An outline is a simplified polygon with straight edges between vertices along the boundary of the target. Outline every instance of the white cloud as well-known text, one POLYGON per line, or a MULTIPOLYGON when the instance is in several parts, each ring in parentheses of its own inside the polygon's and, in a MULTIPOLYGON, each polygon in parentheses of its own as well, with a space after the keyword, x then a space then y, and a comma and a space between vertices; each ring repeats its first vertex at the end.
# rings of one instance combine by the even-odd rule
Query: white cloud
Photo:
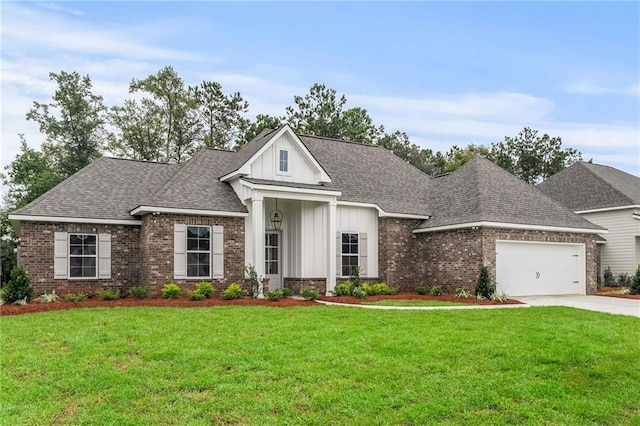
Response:
POLYGON ((640 83, 625 85, 617 85, 613 84, 609 85, 605 85, 598 83, 592 79, 582 78, 583 79, 578 79, 567 84, 563 88, 563 90, 569 93, 575 94, 592 95, 598 95, 609 94, 616 95, 633 96, 637 97, 640 96, 640 83))

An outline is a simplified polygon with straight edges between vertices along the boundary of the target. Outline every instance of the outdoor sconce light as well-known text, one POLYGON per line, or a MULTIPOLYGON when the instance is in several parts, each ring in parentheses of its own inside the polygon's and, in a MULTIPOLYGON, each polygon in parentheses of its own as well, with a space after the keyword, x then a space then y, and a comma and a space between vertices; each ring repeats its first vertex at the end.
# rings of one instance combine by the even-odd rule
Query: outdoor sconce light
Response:
POLYGON ((273 231, 274 230, 280 230, 282 225, 283 217, 282 211, 278 210, 277 204, 278 200, 276 198, 276 202, 275 209, 270 214, 270 219, 273 231))

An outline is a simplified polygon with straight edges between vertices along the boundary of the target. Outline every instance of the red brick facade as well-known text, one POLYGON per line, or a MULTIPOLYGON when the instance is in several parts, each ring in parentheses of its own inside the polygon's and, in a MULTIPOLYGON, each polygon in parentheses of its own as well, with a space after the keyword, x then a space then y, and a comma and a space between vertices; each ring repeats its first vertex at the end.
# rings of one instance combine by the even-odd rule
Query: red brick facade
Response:
POLYGON ((140 277, 141 264, 140 249, 140 226, 83 224, 34 222, 21 222, 20 265, 24 268, 31 280, 35 295, 50 293, 54 290, 60 295, 83 292, 89 294, 95 294, 99 291, 106 288, 120 288, 122 293, 127 294, 130 287, 141 284, 140 277), (54 279, 54 232, 91 233, 111 233, 111 279, 54 279))
POLYGON ((423 285, 424 273, 424 262, 419 253, 417 236, 412 232, 419 221, 411 219, 379 218, 378 238, 379 244, 378 251, 379 255, 378 274, 381 281, 385 281, 392 286, 398 286, 404 291, 413 291, 418 286, 423 285))

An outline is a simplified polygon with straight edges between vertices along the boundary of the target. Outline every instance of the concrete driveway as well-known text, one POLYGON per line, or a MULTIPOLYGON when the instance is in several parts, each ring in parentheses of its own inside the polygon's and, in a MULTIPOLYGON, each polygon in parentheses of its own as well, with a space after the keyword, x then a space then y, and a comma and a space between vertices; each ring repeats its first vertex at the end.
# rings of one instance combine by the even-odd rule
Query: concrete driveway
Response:
POLYGON ((613 297, 601 296, 567 295, 561 295, 557 296, 537 296, 515 297, 518 300, 532 306, 563 306, 589 310, 600 312, 633 316, 640 317, 640 300, 636 299, 629 299, 613 297))

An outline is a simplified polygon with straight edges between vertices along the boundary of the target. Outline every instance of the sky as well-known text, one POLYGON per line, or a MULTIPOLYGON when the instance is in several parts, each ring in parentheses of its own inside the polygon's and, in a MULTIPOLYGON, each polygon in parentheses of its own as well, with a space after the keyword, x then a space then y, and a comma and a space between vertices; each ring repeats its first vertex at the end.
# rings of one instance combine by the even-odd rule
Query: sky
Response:
POLYGON ((282 116, 295 95, 305 95, 313 83, 322 83, 347 97, 347 107, 362 107, 388 131, 406 131, 412 142, 435 151, 446 151, 454 145, 497 143, 527 127, 562 138, 563 146, 579 149, 584 159, 615 167, 640 177, 640 2, 353 2, 9 2, 1 2, 1 163, 3 170, 19 152, 19 132, 24 134, 30 147, 38 148, 44 139, 36 124, 24 118, 34 101, 49 102, 56 88, 48 72, 74 71, 91 76, 95 94, 102 95, 107 106, 119 105, 129 98, 128 85, 133 78, 142 79, 170 64, 187 84, 195 85, 204 80, 220 82, 226 93, 238 91, 249 103, 249 119, 261 113, 282 116))

